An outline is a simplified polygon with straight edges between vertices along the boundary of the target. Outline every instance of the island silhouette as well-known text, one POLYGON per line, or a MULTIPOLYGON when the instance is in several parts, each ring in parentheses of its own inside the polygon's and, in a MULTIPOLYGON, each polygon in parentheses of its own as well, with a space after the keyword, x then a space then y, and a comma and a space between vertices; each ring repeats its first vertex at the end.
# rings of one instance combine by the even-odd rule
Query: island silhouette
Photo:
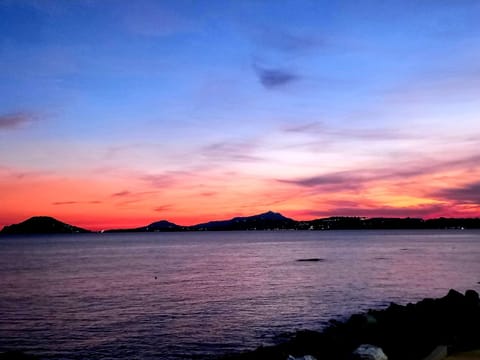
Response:
MULTIPOLYGON (((343 216, 330 217, 304 221, 298 221, 284 216, 277 212, 269 211, 261 214, 243 217, 237 217, 227 220, 216 220, 189 226, 182 226, 166 220, 157 221, 145 226, 133 228, 110 229, 99 231, 103 233, 134 232, 158 232, 203 231, 226 231, 293 230, 365 230, 410 229, 480 229, 480 218, 446 218, 442 217, 433 219, 411 218, 396 218, 378 217, 374 218, 343 216)), ((49 216, 35 216, 17 224, 7 225, 1 230, 0 234, 45 234, 88 233, 93 231, 65 223, 49 216)))

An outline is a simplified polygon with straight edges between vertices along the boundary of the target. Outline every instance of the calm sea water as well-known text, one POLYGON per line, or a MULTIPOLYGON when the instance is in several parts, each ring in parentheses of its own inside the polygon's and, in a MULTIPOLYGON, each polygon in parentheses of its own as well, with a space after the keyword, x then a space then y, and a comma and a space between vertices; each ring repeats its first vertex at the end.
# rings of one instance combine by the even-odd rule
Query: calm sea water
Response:
POLYGON ((330 318, 340 318, 370 308, 384 308, 392 301, 401 303, 442 296, 452 287, 460 291, 472 288, 480 291, 480 231, 419 231, 352 231, 216 232, 48 236, 0 238, 0 351, 21 349, 48 359, 176 359, 209 358, 220 354, 274 343, 280 335, 300 329, 321 329, 330 318), (297 262, 297 258, 323 258, 322 262, 297 262))

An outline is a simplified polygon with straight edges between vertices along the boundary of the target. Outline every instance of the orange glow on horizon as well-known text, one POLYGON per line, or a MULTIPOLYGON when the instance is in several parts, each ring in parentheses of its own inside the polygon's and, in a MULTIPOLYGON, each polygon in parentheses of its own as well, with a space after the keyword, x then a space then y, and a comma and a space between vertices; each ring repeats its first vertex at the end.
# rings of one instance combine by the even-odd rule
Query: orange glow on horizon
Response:
MULTIPOLYGON (((0 227, 20 222, 32 216, 47 215, 67 223, 92 230, 141 227, 162 219, 186 226, 214 220, 223 220, 238 216, 247 216, 272 210, 297 220, 304 220, 332 216, 436 217, 480 217, 480 208, 474 204, 462 203, 434 197, 439 188, 424 185, 432 178, 418 177, 407 183, 400 183, 396 180, 370 181, 360 188, 333 189, 318 187, 308 187, 271 180, 245 176, 229 177, 231 174, 187 175, 181 173, 159 185, 149 177, 126 176, 114 178, 108 177, 83 177, 36 174, 20 176, 4 171, 0 185, 3 209, 9 209, 0 216, 0 227)), ((469 182, 467 175, 461 176, 457 173, 438 173, 435 177, 443 181, 434 184, 440 187, 448 179, 451 189, 469 182)))

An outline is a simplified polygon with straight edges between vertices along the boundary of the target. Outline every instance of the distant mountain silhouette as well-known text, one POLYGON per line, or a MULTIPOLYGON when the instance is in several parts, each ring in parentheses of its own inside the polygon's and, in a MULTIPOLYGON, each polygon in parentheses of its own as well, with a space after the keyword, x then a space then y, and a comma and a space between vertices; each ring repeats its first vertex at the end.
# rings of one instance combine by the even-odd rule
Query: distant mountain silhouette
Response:
POLYGON ((84 229, 68 224, 62 222, 54 218, 45 216, 36 216, 28 219, 18 224, 14 224, 9 226, 5 226, 0 233, 3 234, 43 234, 66 233, 87 233, 91 231, 84 229))
MULTIPOLYGON (((187 231, 207 231, 274 230, 363 230, 390 229, 480 229, 480 218, 439 218, 426 220, 419 218, 387 218, 341 217, 333 217, 304 221, 298 221, 286 217, 279 213, 268 211, 268 212, 256 215, 244 217, 235 217, 229 220, 212 221, 191 226, 181 226, 165 220, 158 221, 145 226, 127 229, 116 229, 106 230, 101 232, 164 232, 187 231)), ((71 225, 63 223, 51 217, 40 216, 31 218, 21 223, 4 227, 0 234, 66 233, 82 233, 90 231, 71 225)))
POLYGON ((103 231, 108 233, 113 232, 161 232, 176 231, 180 231, 186 228, 165 220, 161 220, 142 227, 127 229, 114 229, 103 231))
POLYGON ((235 217, 229 220, 217 221, 213 221, 196 225, 190 227, 191 230, 204 230, 216 231, 223 230, 221 231, 231 230, 257 230, 290 229, 295 228, 297 221, 286 217, 277 212, 268 211, 268 212, 247 217, 235 217))

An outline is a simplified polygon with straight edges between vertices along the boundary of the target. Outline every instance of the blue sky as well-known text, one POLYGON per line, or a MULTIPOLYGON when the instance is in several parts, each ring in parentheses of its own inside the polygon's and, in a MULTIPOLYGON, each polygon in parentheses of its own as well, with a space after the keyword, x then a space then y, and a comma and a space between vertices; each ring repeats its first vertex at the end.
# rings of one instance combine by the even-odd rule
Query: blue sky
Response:
POLYGON ((476 1, 438 1, 85 1, 0 1, 0 162, 6 191, 19 173, 45 177, 45 184, 60 182, 64 192, 43 197, 31 192, 32 182, 14 185, 18 195, 3 199, 15 209, 0 216, 6 222, 41 211, 78 220, 85 211, 74 194, 102 204, 97 212, 126 219, 134 213, 138 220, 170 216, 184 223, 225 213, 223 203, 232 204, 228 211, 235 215, 263 210, 270 205, 264 200, 274 198, 277 209, 297 217, 336 214, 341 210, 350 211, 344 215, 380 214, 467 215, 478 214, 477 199, 466 202, 439 196, 447 191, 474 187, 478 181, 478 157, 480 70, 480 3, 476 1), (348 191, 334 204, 326 200, 334 189, 303 185, 320 178, 334 179, 348 191), (165 192, 147 198, 152 177, 172 180, 162 183, 169 196, 165 206, 165 192), (378 173, 396 174, 399 168, 418 174, 401 179, 409 185, 400 186, 398 176, 380 183, 378 173), (111 193, 135 194, 136 205, 121 206, 111 199, 111 193), (337 181, 348 173, 348 178, 370 183, 364 188, 337 181), (32 209, 12 205, 26 197, 34 198, 32 209), (85 177, 89 179, 92 194, 80 187, 85 177), (59 209, 53 203, 71 203, 59 209), (219 194, 206 200, 205 193, 219 194), (398 187, 406 190, 399 199, 398 187), (430 177, 417 177, 430 171, 430 177), (152 210, 164 208, 166 213, 152 210))

